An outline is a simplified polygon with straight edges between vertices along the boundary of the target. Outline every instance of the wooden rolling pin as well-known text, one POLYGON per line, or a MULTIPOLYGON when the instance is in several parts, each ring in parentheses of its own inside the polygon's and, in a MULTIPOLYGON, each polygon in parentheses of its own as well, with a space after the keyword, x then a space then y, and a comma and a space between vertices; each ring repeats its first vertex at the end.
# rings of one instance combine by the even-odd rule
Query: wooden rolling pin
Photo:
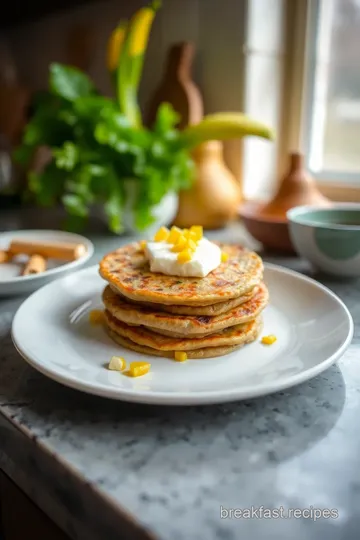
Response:
POLYGON ((39 255, 45 258, 57 259, 67 261, 73 261, 79 258, 87 252, 85 244, 59 243, 43 242, 27 241, 15 240, 11 242, 8 250, 12 256, 17 255, 39 255))
POLYGON ((47 265, 46 260, 43 256, 36 254, 31 256, 30 257, 28 261, 24 267, 22 274, 23 276, 41 273, 45 271, 47 265))

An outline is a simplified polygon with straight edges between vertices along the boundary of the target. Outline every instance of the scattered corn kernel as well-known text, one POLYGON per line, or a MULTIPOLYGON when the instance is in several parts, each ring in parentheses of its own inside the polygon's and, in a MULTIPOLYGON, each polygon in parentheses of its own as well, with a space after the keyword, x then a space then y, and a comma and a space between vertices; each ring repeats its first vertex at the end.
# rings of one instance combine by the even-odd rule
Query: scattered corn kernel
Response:
POLYGON ((179 239, 181 235, 182 234, 180 229, 175 226, 173 226, 170 231, 169 237, 168 237, 167 241, 172 244, 175 244, 179 239))
POLYGON ((178 262, 183 263, 185 263, 191 261, 192 257, 192 254, 190 250, 189 249, 185 249, 178 254, 177 258, 178 262))
POLYGON ((161 227, 157 232, 154 237, 154 240, 157 242, 165 241, 168 239, 170 232, 166 227, 161 227))
POLYGON ((181 362, 186 361, 188 357, 186 352, 179 351, 175 351, 174 357, 175 355, 175 360, 181 362))
POLYGON ((189 249, 193 251, 195 251, 197 247, 197 245, 194 240, 190 239, 189 239, 187 243, 188 250, 189 249))
POLYGON ((201 226, 193 226, 190 228, 190 232, 195 235, 196 240, 201 240, 203 237, 203 227, 201 226))
POLYGON ((141 242, 140 240, 140 247, 143 251, 145 248, 147 243, 146 240, 142 240, 141 242))
POLYGON ((229 254, 224 252, 222 252, 221 256, 221 260, 222 262, 226 262, 229 258, 229 254))
POLYGON ((261 341, 263 344, 268 345, 272 345, 275 341, 276 343, 277 339, 275 335, 267 335, 269 336, 264 336, 261 341))
POLYGON ((123 371, 126 367, 126 361, 121 357, 113 356, 110 361, 109 366, 108 365, 109 370, 119 371, 123 371))
POLYGON ((93 325, 99 325, 103 324, 104 320, 104 311, 102 310, 96 309, 89 312, 89 322, 93 325))
POLYGON ((181 235, 176 243, 171 249, 172 252, 176 252, 178 253, 182 251, 186 248, 187 244, 187 242, 186 238, 181 235))
POLYGON ((198 241, 196 233, 195 233, 191 231, 186 229, 185 232, 183 232, 184 237, 188 240, 190 239, 196 242, 198 241))
POLYGON ((129 375, 133 377, 138 377, 146 374, 150 371, 151 364, 147 362, 137 361, 139 362, 131 362, 129 368, 129 375))

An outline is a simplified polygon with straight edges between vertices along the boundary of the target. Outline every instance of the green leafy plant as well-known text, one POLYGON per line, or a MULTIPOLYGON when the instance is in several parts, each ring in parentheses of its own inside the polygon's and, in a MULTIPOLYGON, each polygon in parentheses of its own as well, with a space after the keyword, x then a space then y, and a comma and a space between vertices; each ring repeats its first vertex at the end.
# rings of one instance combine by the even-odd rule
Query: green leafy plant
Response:
POLYGON ((16 153, 18 160, 26 164, 38 146, 46 145, 51 148, 53 160, 41 173, 29 172, 29 187, 40 205, 54 205, 60 198, 69 214, 84 219, 94 203, 102 203, 108 217, 110 229, 116 233, 122 230, 122 216, 126 193, 126 179, 137 179, 137 195, 134 209, 136 226, 141 230, 152 222, 151 210, 169 191, 189 187, 191 180, 193 165, 186 150, 179 143, 179 132, 174 128, 179 118, 169 105, 163 104, 159 109, 153 130, 132 126, 126 116, 120 112, 116 101, 99 95, 89 79, 76 69, 54 63, 50 69, 49 96, 37 110, 27 127, 23 143, 16 153))
POLYGON ((116 96, 113 100, 100 94, 91 80, 82 72, 72 67, 55 63, 50 66, 49 88, 38 103, 34 114, 26 128, 21 146, 16 150, 15 159, 27 167, 37 148, 43 146, 50 148, 52 157, 50 163, 40 172, 29 170, 29 190, 35 197, 38 204, 50 206, 61 200, 69 215, 72 224, 84 223, 93 205, 101 203, 107 216, 110 230, 118 233, 123 230, 122 218, 128 194, 128 181, 135 182, 136 192, 133 209, 136 227, 141 231, 153 223, 152 211, 167 193, 190 187, 194 172, 194 165, 190 153, 194 147, 205 140, 213 138, 223 139, 251 134, 271 139, 271 133, 268 128, 236 113, 209 115, 199 124, 180 131, 176 127, 180 118, 170 104, 164 103, 159 107, 154 125, 149 129, 143 126, 137 98, 138 90, 147 43, 152 21, 159 4, 154 2, 150 6, 140 9, 129 22, 121 22, 109 39, 107 64, 113 81, 116 96))

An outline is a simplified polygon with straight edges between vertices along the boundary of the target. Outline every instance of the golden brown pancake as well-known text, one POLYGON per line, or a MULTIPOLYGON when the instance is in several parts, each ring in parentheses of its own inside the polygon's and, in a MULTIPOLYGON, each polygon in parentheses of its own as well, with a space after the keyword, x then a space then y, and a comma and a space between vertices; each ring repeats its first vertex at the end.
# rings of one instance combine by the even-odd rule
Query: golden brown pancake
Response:
MULTIPOLYGON (((226 355, 235 351, 247 344, 256 340, 261 330, 262 326, 261 320, 257 320, 242 342, 236 345, 226 345, 215 347, 206 347, 187 351, 187 358, 192 359, 211 358, 226 355)), ((160 356, 174 359, 174 351, 158 350, 134 342, 130 339, 122 336, 116 333, 108 327, 106 329, 109 335, 115 342, 121 346, 138 352, 144 354, 152 356, 160 356)))
POLYGON ((229 255, 229 259, 203 278, 168 276, 163 274, 150 272, 149 265, 139 243, 137 242, 125 246, 105 256, 100 263, 99 271, 101 276, 111 284, 112 288, 124 296, 136 301, 176 305, 203 306, 225 301, 245 295, 261 282, 263 272, 263 266, 262 259, 256 254, 239 245, 219 244, 222 250, 229 255))
POLYGON ((189 338, 184 337, 180 338, 165 336, 158 333, 154 332, 143 326, 131 326, 118 320, 111 316, 109 312, 105 311, 105 323, 115 334, 125 337, 138 344, 158 350, 167 351, 186 351, 213 347, 240 345, 246 341, 248 335, 254 333, 254 328, 258 328, 259 321, 256 319, 243 324, 233 326, 212 334, 203 337, 189 338))
MULTIPOLYGON (((233 309, 251 299, 253 295, 258 291, 258 287, 254 287, 254 289, 248 293, 242 296, 223 302, 219 302, 212 305, 201 306, 175 305, 170 305, 142 302, 137 302, 123 296, 123 300, 130 302, 136 305, 140 304, 153 310, 154 311, 163 311, 169 313, 184 315, 200 315, 215 316, 233 309)), ((117 295, 120 294, 115 291, 117 295)))
POLYGON ((213 317, 207 316, 197 316, 177 315, 153 310, 140 304, 135 304, 124 301, 123 297, 117 295, 108 285, 103 292, 103 302, 106 308, 114 318, 131 325, 140 325, 148 327, 152 330, 166 335, 177 336, 199 336, 214 333, 228 327, 244 323, 252 320, 259 316, 268 303, 268 291, 264 283, 260 283, 258 291, 250 300, 226 313, 221 314, 213 317))

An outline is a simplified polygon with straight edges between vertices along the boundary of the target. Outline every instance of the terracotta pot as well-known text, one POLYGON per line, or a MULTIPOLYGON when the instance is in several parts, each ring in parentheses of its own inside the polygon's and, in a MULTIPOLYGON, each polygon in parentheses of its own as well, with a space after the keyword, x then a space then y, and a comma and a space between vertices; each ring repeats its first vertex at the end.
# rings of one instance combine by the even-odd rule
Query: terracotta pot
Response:
POLYGON ((287 173, 281 182, 279 190, 273 199, 262 208, 262 214, 279 218, 285 219, 288 210, 296 206, 307 205, 330 206, 331 202, 321 194, 316 185, 315 181, 307 172, 304 166, 304 161, 303 156, 299 153, 291 153, 289 157, 289 168, 287 173))
POLYGON ((329 207, 332 205, 331 201, 323 196, 318 189, 314 179, 305 171, 303 156, 299 153, 291 153, 289 157, 289 168, 287 173, 282 180, 278 191, 273 199, 268 203, 259 204, 253 203, 248 203, 240 209, 240 215, 248 232, 266 248, 273 250, 290 253, 295 253, 290 237, 288 229, 288 224, 286 215, 287 211, 294 207, 304 205, 312 205, 320 207, 329 207))
POLYGON ((248 203, 240 209, 240 215, 245 226, 248 232, 268 250, 291 254, 295 253, 289 234, 287 221, 279 218, 263 215, 262 211, 265 205, 256 203, 248 203))

